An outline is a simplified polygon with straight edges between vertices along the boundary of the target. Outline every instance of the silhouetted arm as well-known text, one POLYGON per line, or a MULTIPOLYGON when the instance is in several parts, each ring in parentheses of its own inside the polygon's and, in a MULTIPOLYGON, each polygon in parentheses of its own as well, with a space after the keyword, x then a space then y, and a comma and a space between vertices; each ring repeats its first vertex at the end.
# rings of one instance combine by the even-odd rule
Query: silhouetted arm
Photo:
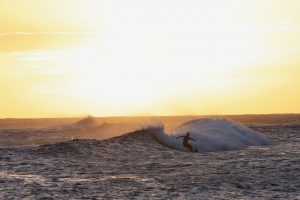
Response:
POLYGON ((185 136, 178 136, 180 137, 176 137, 176 139, 183 138, 185 136))

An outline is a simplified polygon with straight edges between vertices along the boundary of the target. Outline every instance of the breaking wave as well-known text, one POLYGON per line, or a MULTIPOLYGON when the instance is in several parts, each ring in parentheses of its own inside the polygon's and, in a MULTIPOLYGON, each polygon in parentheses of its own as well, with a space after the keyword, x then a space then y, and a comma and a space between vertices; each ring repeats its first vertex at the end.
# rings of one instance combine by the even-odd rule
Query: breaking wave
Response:
POLYGON ((153 142, 159 143, 170 148, 182 151, 188 151, 190 150, 184 147, 182 139, 175 139, 179 136, 185 135, 188 131, 190 133, 190 137, 197 141, 189 141, 193 148, 200 152, 218 151, 231 150, 235 150, 243 148, 249 146, 262 146, 271 144, 263 135, 255 131, 244 126, 228 120, 224 119, 197 119, 186 122, 174 129, 173 133, 165 133, 164 129, 162 125, 147 128, 140 130, 135 131, 115 138, 109 139, 109 141, 118 139, 122 139, 128 141, 137 141, 135 140, 145 141, 149 143, 152 141, 153 142))
MULTIPOLYGON (((215 151, 234 150, 240 149, 249 146, 260 146, 271 144, 262 134, 244 126, 226 119, 201 119, 191 120, 184 123, 173 129, 172 133, 166 133, 163 124, 158 124, 144 128, 139 128, 131 126, 118 124, 117 126, 103 123, 99 126, 92 118, 88 118, 73 124, 46 129, 26 129, 32 135, 25 139, 28 143, 34 139, 35 141, 46 145, 42 145, 37 149, 39 150, 51 153, 64 153, 68 154, 68 152, 77 154, 87 148, 89 152, 107 150, 117 151, 126 149, 131 152, 135 149, 144 150, 158 149, 160 150, 169 148, 181 151, 191 151, 183 145, 183 139, 176 137, 186 135, 187 131, 195 141, 189 140, 188 143, 192 146, 194 151, 205 152, 215 151), (81 137, 74 138, 70 142, 70 136, 73 136, 77 133, 81 137), (57 132, 60 134, 53 134, 50 138, 49 134, 44 133, 57 132), (119 135, 120 131, 126 132, 127 129, 127 134, 119 135), (111 137, 117 134, 120 136, 113 137, 111 137), (90 139, 101 139, 99 140, 88 140, 90 139), (63 136, 61 133, 63 130, 63 136)), ((19 132, 19 130, 8 130, 11 132, 19 132)), ((24 133, 19 137, 24 137, 24 133)), ((22 142, 25 143, 24 138, 22 142)))
POLYGON ((157 132, 154 135, 157 141, 164 144, 169 147, 175 149, 185 151, 189 151, 182 144, 182 139, 176 139, 176 137, 184 135, 188 132, 190 133, 190 137, 197 141, 189 141, 193 148, 205 152, 209 151, 232 150, 240 149, 249 146, 254 146, 269 145, 270 143, 263 135, 255 131, 244 126, 225 119, 196 119, 184 123, 176 128, 172 134, 167 134, 163 131, 157 132))

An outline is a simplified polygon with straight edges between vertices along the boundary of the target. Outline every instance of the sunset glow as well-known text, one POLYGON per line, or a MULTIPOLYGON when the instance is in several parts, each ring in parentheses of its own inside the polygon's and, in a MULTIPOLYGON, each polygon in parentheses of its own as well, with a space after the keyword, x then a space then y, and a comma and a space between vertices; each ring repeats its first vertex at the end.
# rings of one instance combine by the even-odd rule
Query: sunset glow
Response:
POLYGON ((1 28, 0 33, 0 118, 9 117, 43 117, 74 116, 88 114, 99 116, 126 115, 175 115, 220 114, 281 113, 300 113, 300 107, 300 1, 295 0, 277 1, 266 0, 262 2, 257 0, 241 1, 236 0, 190 1, 145 1, 131 0, 127 1, 115 0, 29 0, 25 3, 21 0, 1 0, 0 5, 1 28))

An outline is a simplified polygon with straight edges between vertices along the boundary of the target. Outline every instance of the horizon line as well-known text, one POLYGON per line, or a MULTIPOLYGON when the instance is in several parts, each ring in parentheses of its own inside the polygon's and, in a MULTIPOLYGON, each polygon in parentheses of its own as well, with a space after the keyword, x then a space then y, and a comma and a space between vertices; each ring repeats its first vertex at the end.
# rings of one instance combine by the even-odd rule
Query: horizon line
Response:
POLYGON ((250 113, 246 114, 195 114, 174 115, 115 115, 109 116, 111 115, 104 116, 100 116, 92 115, 88 114, 84 116, 70 116, 46 117, 7 117, 1 118, 0 116, 0 120, 11 119, 53 119, 80 118, 85 118, 90 116, 94 118, 132 118, 155 117, 184 117, 203 116, 241 116, 268 115, 300 115, 300 113, 256 113, 248 114, 250 113))

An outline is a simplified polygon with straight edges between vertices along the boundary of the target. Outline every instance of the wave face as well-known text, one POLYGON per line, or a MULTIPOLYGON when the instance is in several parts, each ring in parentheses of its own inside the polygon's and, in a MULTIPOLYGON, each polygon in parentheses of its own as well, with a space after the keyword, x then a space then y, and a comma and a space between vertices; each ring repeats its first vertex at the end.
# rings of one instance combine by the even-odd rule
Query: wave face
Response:
POLYGON ((225 119, 199 119, 186 122, 176 128, 172 134, 166 134, 161 128, 161 131, 156 131, 153 135, 156 140, 161 143, 171 148, 183 151, 190 151, 183 146, 183 142, 182 138, 176 140, 176 137, 184 135, 188 132, 190 133, 190 137, 196 140, 196 141, 189 140, 189 142, 193 147, 194 151, 196 149, 201 152, 215 151, 230 150, 234 150, 243 148, 249 146, 258 146, 269 145, 270 143, 266 138, 259 133, 244 126, 225 119))

